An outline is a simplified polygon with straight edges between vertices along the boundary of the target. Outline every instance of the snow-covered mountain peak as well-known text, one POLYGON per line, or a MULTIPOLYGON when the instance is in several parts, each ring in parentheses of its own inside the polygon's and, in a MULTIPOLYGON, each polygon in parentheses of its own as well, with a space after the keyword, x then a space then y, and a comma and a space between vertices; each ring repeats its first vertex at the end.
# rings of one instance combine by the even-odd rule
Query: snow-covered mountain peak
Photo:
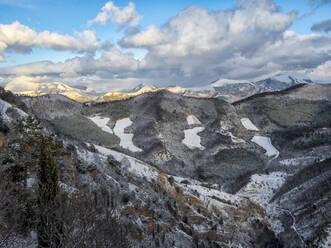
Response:
POLYGON ((218 87, 225 86, 231 84, 247 83, 251 83, 250 81, 246 80, 235 80, 222 78, 220 79, 219 79, 211 84, 212 87, 218 87))
POLYGON ((165 89, 168 91, 172 93, 179 94, 179 93, 183 93, 185 92, 185 88, 183 88, 179 86, 169 86, 165 89))
POLYGON ((138 85, 134 88, 129 90, 124 91, 128 93, 144 93, 155 90, 158 88, 152 85, 149 85, 142 83, 138 85))
POLYGON ((306 83, 311 82, 311 80, 305 76, 295 73, 297 74, 294 74, 278 73, 270 78, 270 79, 285 83, 292 84, 306 83))

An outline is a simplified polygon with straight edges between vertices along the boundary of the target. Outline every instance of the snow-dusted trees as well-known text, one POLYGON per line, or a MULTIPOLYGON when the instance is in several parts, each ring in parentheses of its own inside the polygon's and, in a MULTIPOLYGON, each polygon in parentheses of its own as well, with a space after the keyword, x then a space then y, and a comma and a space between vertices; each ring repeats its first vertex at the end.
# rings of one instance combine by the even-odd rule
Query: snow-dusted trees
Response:
MULTIPOLYGON (((6 141, 1 149, 0 158, 0 247, 26 247, 28 243, 40 247, 123 247, 130 247, 126 238, 128 231, 116 216, 112 200, 107 189, 100 192, 98 190, 92 191, 81 189, 71 196, 59 189, 59 166, 57 160, 63 160, 63 156, 70 157, 70 151, 63 147, 60 143, 56 143, 53 138, 42 131, 39 121, 30 116, 24 121, 19 123, 6 134, 6 141)), ((76 161, 72 163, 80 163, 76 161)))

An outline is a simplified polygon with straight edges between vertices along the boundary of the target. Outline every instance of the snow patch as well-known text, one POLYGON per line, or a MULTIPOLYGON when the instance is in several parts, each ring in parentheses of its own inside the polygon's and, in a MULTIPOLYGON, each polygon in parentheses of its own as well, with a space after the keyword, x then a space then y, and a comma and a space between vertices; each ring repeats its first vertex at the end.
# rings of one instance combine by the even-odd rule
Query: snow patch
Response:
POLYGON ((184 130, 184 134, 185 136, 182 142, 184 144, 191 149, 198 148, 201 150, 202 150, 206 149, 200 144, 201 140, 201 137, 197 134, 204 130, 204 127, 195 127, 195 128, 184 130))
POLYGON ((197 117, 193 115, 188 115, 186 119, 187 119, 187 123, 190 125, 201 125, 201 123, 197 117))
POLYGON ((262 147, 262 148, 266 150, 266 152, 265 154, 270 157, 271 156, 275 156, 276 159, 279 155, 279 151, 272 145, 271 140, 269 137, 258 136, 254 136, 251 140, 253 142, 257 144, 262 147))
POLYGON ((132 134, 128 134, 124 132, 125 128, 126 128, 132 125, 132 121, 128 118, 123 118, 125 119, 117 120, 117 121, 113 130, 116 136, 118 136, 120 139, 120 146, 133 152, 142 152, 142 149, 141 149, 137 147, 133 144, 132 139, 134 135, 132 134))
POLYGON ((102 130, 111 134, 113 134, 113 133, 112 129, 108 126, 107 125, 108 121, 109 123, 110 118, 100 116, 96 115, 97 116, 89 117, 87 118, 94 122, 97 126, 101 128, 102 130))
POLYGON ((247 130, 258 131, 260 130, 253 124, 249 118, 242 118, 241 121, 242 124, 247 130))

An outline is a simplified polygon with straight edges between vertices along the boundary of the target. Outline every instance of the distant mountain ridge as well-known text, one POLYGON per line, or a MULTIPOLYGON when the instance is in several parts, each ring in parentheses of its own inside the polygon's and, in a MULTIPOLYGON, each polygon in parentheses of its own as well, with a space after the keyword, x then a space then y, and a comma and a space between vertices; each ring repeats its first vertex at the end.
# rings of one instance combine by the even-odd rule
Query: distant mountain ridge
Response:
POLYGON ((17 84, 12 85, 11 83, 7 84, 5 89, 13 92, 17 95, 26 96, 40 96, 50 94, 60 94, 77 101, 81 101, 81 102, 85 101, 96 100, 97 94, 93 89, 89 88, 83 89, 76 87, 69 86, 63 83, 59 82, 55 82, 53 83, 30 83, 20 88, 17 84))
POLYGON ((83 89, 67 85, 63 83, 42 83, 33 85, 32 89, 27 90, 25 89, 22 90, 18 89, 17 84, 14 89, 9 83, 5 89, 13 91, 16 95, 33 96, 38 96, 48 94, 60 94, 66 96, 71 99, 82 102, 94 101, 97 102, 105 102, 126 99, 143 94, 162 90, 166 90, 173 93, 191 97, 206 98, 217 98, 222 99, 228 102, 234 102, 259 93, 277 91, 285 89, 298 84, 308 84, 313 83, 310 79, 298 76, 298 75, 277 74, 275 76, 254 82, 243 80, 236 81, 236 80, 219 79, 205 86, 200 87, 184 88, 177 86, 169 86, 165 88, 159 88, 153 85, 140 84, 132 89, 127 89, 119 91, 113 91, 106 93, 97 93, 91 88, 83 89))

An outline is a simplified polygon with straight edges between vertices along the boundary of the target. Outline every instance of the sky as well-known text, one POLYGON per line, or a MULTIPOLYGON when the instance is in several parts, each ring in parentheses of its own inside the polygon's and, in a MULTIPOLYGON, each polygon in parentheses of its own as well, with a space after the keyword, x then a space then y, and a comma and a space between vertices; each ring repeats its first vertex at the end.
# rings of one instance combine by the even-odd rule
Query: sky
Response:
POLYGON ((141 83, 152 84, 161 87, 172 85, 187 87, 204 86, 217 79, 255 81, 280 73, 303 76, 319 82, 331 82, 331 0, 187 0, 149 1, 139 0, 127 1, 117 0, 111 1, 93 0, 0 0, 0 85, 15 90, 28 90, 43 82, 62 82, 69 85, 92 88, 98 91, 132 88, 141 83))

